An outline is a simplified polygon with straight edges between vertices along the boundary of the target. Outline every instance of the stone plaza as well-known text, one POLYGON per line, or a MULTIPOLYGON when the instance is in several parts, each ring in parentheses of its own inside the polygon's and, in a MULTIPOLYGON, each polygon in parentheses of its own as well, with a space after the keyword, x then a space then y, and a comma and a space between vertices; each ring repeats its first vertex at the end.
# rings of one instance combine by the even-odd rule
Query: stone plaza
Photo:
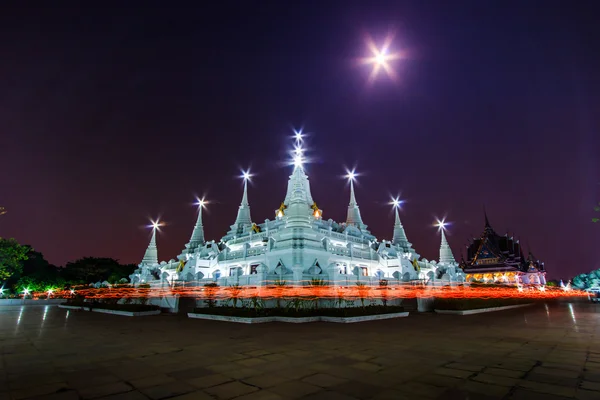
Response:
POLYGON ((328 399, 529 399, 600 399, 600 307, 586 302, 563 302, 498 312, 464 316, 421 313, 400 319, 349 324, 312 323, 299 325, 280 323, 249 325, 187 319, 184 315, 163 315, 135 318, 60 309, 55 306, 13 306, 0 308, 0 399, 101 399, 105 400, 140 399, 328 399))

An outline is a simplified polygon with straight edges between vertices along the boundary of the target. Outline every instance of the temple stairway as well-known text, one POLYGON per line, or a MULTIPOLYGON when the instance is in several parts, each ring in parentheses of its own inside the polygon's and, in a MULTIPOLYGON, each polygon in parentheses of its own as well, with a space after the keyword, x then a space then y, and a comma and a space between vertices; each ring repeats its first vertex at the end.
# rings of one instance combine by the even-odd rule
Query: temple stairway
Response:
POLYGON ((404 308, 404 311, 412 313, 417 313, 418 311, 417 299, 415 298, 405 298, 407 299, 402 299, 402 301, 400 305, 404 308))
POLYGON ((196 300, 195 298, 187 297, 181 297, 179 298, 178 307, 178 314, 186 314, 192 312, 196 306, 196 300))

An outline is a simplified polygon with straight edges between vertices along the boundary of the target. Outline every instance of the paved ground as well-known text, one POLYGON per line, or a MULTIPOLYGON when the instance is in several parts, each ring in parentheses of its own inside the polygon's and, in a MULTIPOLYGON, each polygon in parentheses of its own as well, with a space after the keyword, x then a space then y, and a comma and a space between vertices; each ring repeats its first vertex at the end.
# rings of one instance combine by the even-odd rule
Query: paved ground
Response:
POLYGON ((186 319, 180 316, 158 316, 133 318, 36 306, 0 308, 0 399, 164 399, 295 399, 489 399, 600 399, 600 305, 584 303, 534 307, 470 316, 422 314, 400 319, 352 324, 315 323, 298 325, 275 323, 254 326, 186 319))

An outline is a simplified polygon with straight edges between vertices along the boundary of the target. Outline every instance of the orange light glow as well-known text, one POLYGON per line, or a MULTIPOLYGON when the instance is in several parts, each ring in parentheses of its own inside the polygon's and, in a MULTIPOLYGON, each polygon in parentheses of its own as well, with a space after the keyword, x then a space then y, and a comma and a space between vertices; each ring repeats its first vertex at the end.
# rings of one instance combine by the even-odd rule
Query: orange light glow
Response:
MULTIPOLYGON (((573 290, 566 292, 560 288, 547 287, 543 292, 534 286, 528 287, 522 287, 522 291, 515 287, 507 287, 431 286, 415 285, 408 283, 386 286, 311 286, 308 281, 306 286, 289 285, 283 286, 273 284, 261 287, 239 287, 239 298, 248 298, 258 297, 266 299, 289 298, 293 297, 330 299, 334 298, 357 299, 361 298, 380 299, 384 297, 388 300, 398 298, 435 297, 446 298, 537 298, 535 299, 566 297, 588 297, 587 292, 573 290)), ((210 296, 216 300, 223 300, 231 298, 231 293, 228 287, 205 288, 202 284, 198 286, 191 286, 197 283, 187 281, 186 285, 158 288, 135 288, 128 285, 115 285, 109 288, 101 288, 97 289, 84 286, 76 288, 76 293, 80 296, 91 299, 114 298, 158 298, 175 296, 205 299, 210 296)), ((69 290, 57 290, 53 292, 53 297, 71 298, 74 294, 69 290)), ((46 292, 32 293, 34 299, 47 294, 46 292)))

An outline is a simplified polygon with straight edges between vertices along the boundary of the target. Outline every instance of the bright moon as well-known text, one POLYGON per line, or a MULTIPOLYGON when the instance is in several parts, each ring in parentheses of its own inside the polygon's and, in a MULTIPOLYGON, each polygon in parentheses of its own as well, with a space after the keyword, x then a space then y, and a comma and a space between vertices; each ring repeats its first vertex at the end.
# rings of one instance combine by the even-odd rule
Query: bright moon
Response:
POLYGON ((393 39, 393 35, 388 35, 385 40, 382 47, 379 49, 370 36, 366 40, 368 48, 372 56, 361 59, 361 64, 372 65, 373 67, 369 79, 369 83, 372 83, 377 77, 380 71, 383 70, 392 81, 396 80, 397 76, 395 71, 390 64, 390 61, 396 60, 401 58, 401 53, 387 53, 393 39))

